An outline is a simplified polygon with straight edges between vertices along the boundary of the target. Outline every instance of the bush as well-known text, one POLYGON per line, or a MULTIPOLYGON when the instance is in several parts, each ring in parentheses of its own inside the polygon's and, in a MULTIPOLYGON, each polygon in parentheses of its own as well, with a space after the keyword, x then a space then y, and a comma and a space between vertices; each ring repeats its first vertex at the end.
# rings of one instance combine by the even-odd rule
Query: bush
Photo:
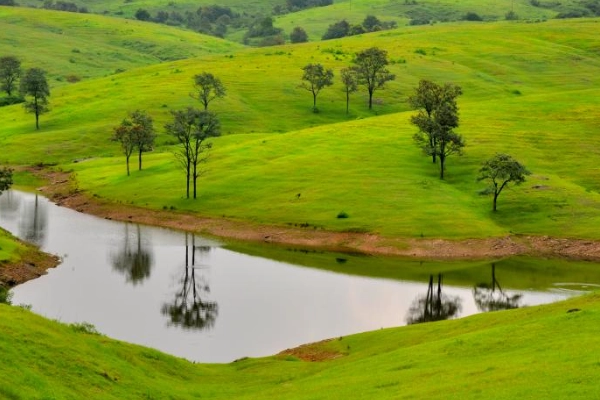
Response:
POLYGON ((6 97, 0 98, 0 107, 8 106, 10 105, 22 103, 25 101, 23 97, 17 96, 8 96, 6 97))
POLYGON ((100 334, 92 323, 83 322, 81 323, 73 323, 69 325, 75 332, 86 334, 95 335, 100 335, 100 334))
POLYGON ((517 14, 513 11, 509 11, 509 12, 505 14, 505 19, 508 20, 517 20, 519 19, 517 14))
POLYGON ((292 43, 298 43, 307 42, 308 40, 308 36, 306 32, 303 28, 299 27, 295 27, 290 35, 290 39, 292 43))
POLYGON ((348 36, 350 29, 350 24, 346 20, 342 20, 333 24, 329 26, 327 31, 322 37, 323 40, 333 39, 348 36))
POLYGON ((5 287, 0 285, 0 304, 6 304, 10 305, 13 303, 11 302, 12 294, 7 287, 6 289, 5 287))
POLYGON ((338 213, 337 218, 340 219, 344 219, 349 218, 349 216, 346 212, 342 211, 338 213))
POLYGON ((464 15, 462 19, 468 21, 483 21, 482 17, 480 17, 477 13, 473 12, 468 12, 468 13, 464 15))

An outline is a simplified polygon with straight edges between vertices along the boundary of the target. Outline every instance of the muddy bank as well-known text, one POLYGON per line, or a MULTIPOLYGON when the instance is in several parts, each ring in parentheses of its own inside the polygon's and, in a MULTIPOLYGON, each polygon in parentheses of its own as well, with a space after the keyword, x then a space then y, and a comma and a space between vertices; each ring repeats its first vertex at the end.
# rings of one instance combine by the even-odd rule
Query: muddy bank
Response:
POLYGON ((6 287, 12 287, 45 274, 48 269, 56 267, 60 262, 59 257, 42 252, 37 248, 29 244, 25 244, 26 250, 19 255, 20 260, 16 262, 4 262, 0 263, 0 285, 6 287))
POLYGON ((34 172, 49 183, 40 189, 43 194, 59 205, 108 219, 133 222, 195 232, 222 238, 254 242, 264 242, 302 247, 317 248, 330 251, 357 252, 374 255, 386 255, 436 259, 480 259, 499 258, 518 255, 526 255, 587 260, 600 260, 600 241, 530 236, 511 236, 496 238, 462 240, 389 238, 374 234, 360 233, 331 232, 309 228, 252 224, 248 222, 226 219, 210 218, 164 210, 154 210, 114 203, 88 195, 74 188, 68 173, 39 170, 34 172))

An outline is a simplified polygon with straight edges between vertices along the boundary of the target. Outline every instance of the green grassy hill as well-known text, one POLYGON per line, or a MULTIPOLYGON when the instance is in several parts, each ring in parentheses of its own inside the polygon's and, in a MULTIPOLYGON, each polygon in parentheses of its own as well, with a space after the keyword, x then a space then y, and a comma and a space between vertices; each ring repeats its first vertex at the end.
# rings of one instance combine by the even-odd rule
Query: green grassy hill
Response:
POLYGON ((239 50, 241 45, 179 29, 166 26, 135 21, 110 18, 89 14, 81 14, 0 6, 0 31, 5 32, 0 38, 0 54, 18 56, 25 68, 38 67, 47 70, 52 81, 51 88, 65 83, 70 76, 80 79, 86 79, 110 75, 145 65, 152 65, 163 62, 200 56, 206 54, 221 54, 239 50))
POLYGON ((595 32, 599 19, 537 23, 451 24, 405 28, 333 41, 265 49, 249 49, 138 68, 119 74, 55 88, 51 98, 52 112, 42 116, 42 130, 33 132, 33 119, 18 106, 0 108, 0 118, 5 121, 0 138, 4 150, 0 161, 16 164, 58 163, 77 172, 80 187, 102 197, 153 208, 167 208, 276 224, 309 224, 309 229, 372 232, 388 236, 461 238, 505 235, 511 233, 596 238, 600 204, 596 138, 600 73, 600 40, 595 32), (183 175, 173 158, 173 140, 161 131, 172 110, 196 104, 189 96, 193 75, 205 70, 219 75, 228 90, 228 96, 211 104, 222 120, 224 136, 216 140, 207 175, 200 180, 200 200, 183 200, 183 175), (458 84, 462 87, 460 132, 466 140, 465 156, 449 158, 446 181, 439 181, 437 168, 421 155, 411 139, 416 129, 409 123, 411 113, 405 100, 421 78, 458 84), (364 89, 352 96, 350 116, 345 115, 344 95, 340 82, 324 90, 318 98, 319 114, 311 113, 311 94, 299 88, 302 65, 317 61, 336 71, 350 64, 354 53, 374 44, 388 51, 397 80, 376 93, 377 104, 373 112, 366 110, 364 89), (118 146, 108 140, 115 125, 134 108, 147 109, 156 119, 159 147, 146 157, 146 169, 127 178, 118 146), (508 152, 521 161, 534 173, 526 184, 501 194, 499 213, 490 213, 490 199, 479 195, 485 184, 476 182, 478 166, 496 152, 508 152), (343 210, 350 218, 335 218, 343 210))
POLYGON ((592 295, 551 305, 477 315, 469 318, 377 331, 335 339, 305 347, 290 354, 258 359, 247 359, 224 365, 193 364, 152 350, 85 333, 85 328, 68 326, 44 319, 20 308, 0 305, 0 349, 4 357, 0 367, 0 396, 9 399, 53 398, 58 399, 100 398, 107 399, 165 399, 220 398, 253 399, 277 398, 296 399, 387 399, 410 398, 477 399, 551 398, 588 399, 600 389, 597 378, 599 365, 597 353, 589 350, 597 348, 597 327, 600 320, 600 296, 592 295), (316 362, 301 361, 299 357, 321 360, 316 362))

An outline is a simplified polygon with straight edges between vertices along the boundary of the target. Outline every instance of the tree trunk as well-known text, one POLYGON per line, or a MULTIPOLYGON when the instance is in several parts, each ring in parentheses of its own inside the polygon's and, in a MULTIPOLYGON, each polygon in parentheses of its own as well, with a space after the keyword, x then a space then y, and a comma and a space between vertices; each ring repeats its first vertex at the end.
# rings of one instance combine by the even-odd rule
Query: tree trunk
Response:
POLYGON ((188 198, 189 200, 190 194, 190 161, 188 157, 186 168, 186 198, 188 198))
POLYGON ((317 112, 316 101, 317 103, 317 94, 313 92, 313 112, 317 112))
POLYGON ((440 179, 443 180, 444 178, 445 160, 445 158, 441 153, 439 157, 440 163, 440 179))
POLYGON ((129 160, 129 155, 127 155, 126 158, 127 174, 127 176, 130 176, 129 160))
POLYGON ((138 154, 138 170, 142 170, 142 151, 140 147, 138 154))
POLYGON ((193 166, 193 198, 196 199, 197 197, 197 177, 198 179, 197 170, 197 166, 195 163, 193 166))
POLYGON ((372 101, 373 93, 373 89, 369 89, 369 110, 373 109, 372 108, 372 101))
POLYGON ((349 92, 347 89, 346 94, 346 114, 349 114, 349 92))
POLYGON ((38 100, 37 96, 34 96, 34 103, 36 123, 36 130, 39 130, 39 113, 38 100))
POLYGON ((497 199, 499 195, 499 192, 495 191, 494 193, 493 204, 493 211, 496 212, 497 210, 497 199))

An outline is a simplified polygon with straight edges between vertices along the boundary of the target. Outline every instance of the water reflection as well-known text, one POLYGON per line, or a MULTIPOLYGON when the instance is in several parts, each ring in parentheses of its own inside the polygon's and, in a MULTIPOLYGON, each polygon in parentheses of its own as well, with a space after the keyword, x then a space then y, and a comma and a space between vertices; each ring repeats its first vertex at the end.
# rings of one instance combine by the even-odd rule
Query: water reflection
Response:
POLYGON ((407 324, 413 324, 436 321, 445 320, 457 316, 461 309, 461 301, 460 297, 446 295, 442 293, 442 274, 438 274, 437 288, 434 287, 434 276, 430 274, 428 288, 426 295, 419 295, 413 302, 408 311, 406 319, 407 324))
POLYGON ((495 263, 491 263, 491 283, 478 283, 473 289, 473 297, 478 309, 483 312, 494 311, 518 308, 523 294, 515 294, 511 295, 503 291, 496 277, 496 267, 495 263))
POLYGON ((150 277, 151 271, 153 264, 153 254, 151 248, 148 244, 142 237, 140 226, 136 224, 134 232, 130 234, 130 224, 124 224, 124 234, 121 247, 117 252, 111 255, 111 262, 114 270, 126 275, 126 282, 136 285, 141 283, 146 279, 150 277))
POLYGON ((18 216, 18 212, 21 205, 22 196, 16 195, 14 191, 9 190, 2 193, 2 196, 0 196, 0 212, 4 218, 10 220, 14 220, 18 216))
POLYGON ((24 210, 21 211, 20 216, 20 232, 19 236, 25 240, 38 246, 42 246, 44 244, 46 237, 46 231, 48 220, 47 202, 41 201, 36 193, 34 201, 26 200, 24 204, 24 210))
POLYGON ((164 304, 162 308, 162 314, 170 318, 169 325, 181 327, 185 329, 202 330, 209 329, 214 326, 218 313, 218 305, 216 302, 207 300, 206 297, 210 292, 210 288, 206 276, 201 275, 202 264, 196 262, 196 254, 200 260, 211 251, 211 246, 195 246, 195 236, 185 233, 185 264, 183 276, 179 281, 181 288, 176 292, 172 302, 164 304), (189 242, 189 236, 191 236, 191 246, 189 242))

